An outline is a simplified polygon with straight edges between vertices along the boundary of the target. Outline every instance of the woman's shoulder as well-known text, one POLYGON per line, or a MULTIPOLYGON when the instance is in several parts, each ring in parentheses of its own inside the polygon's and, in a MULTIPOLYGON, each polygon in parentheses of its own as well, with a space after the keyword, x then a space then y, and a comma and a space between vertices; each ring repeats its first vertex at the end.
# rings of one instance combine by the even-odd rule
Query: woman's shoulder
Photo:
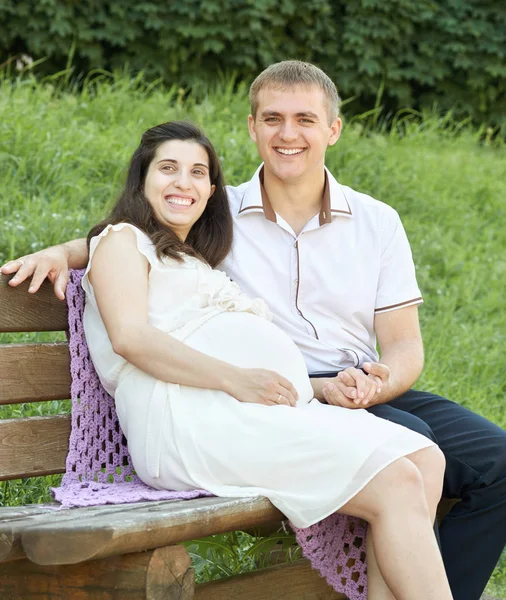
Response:
POLYGON ((91 241, 95 240, 98 242, 101 238, 105 238, 107 235, 111 240, 112 238, 125 240, 128 239, 132 239, 136 238, 151 243, 150 239, 145 232, 133 224, 126 222, 121 222, 119 223, 106 225, 103 230, 92 238, 91 241))
POLYGON ((109 224, 99 233, 90 240, 89 262, 90 262, 99 244, 110 245, 126 249, 135 245, 138 251, 146 257, 152 268, 156 270, 177 269, 198 269, 211 270, 208 264, 202 259, 182 252, 178 253, 178 257, 172 257, 164 255, 158 256, 155 245, 146 233, 136 226, 130 223, 123 222, 115 224, 109 224))
POLYGON ((90 260, 99 243, 107 239, 107 244, 131 245, 133 242, 136 246, 138 251, 145 256, 151 261, 156 258, 156 253, 152 242, 146 233, 131 223, 121 222, 123 223, 111 224, 107 225, 102 231, 90 240, 90 260))

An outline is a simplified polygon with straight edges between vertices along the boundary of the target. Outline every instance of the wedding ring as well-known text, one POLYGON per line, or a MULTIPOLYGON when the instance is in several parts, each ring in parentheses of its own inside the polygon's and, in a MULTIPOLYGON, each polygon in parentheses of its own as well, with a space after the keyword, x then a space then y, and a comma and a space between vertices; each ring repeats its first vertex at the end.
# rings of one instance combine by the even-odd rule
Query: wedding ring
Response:
POLYGON ((280 394, 279 393, 276 401, 278 404, 282 401, 280 400, 284 397, 280 394))

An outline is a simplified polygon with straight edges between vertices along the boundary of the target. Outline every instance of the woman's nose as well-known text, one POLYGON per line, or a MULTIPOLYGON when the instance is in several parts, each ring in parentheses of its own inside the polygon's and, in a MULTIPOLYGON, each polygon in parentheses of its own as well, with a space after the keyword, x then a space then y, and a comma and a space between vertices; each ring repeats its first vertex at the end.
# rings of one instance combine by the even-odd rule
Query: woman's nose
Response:
POLYGON ((191 186, 191 180, 188 173, 181 171, 178 175, 174 183, 179 189, 189 189, 191 186))

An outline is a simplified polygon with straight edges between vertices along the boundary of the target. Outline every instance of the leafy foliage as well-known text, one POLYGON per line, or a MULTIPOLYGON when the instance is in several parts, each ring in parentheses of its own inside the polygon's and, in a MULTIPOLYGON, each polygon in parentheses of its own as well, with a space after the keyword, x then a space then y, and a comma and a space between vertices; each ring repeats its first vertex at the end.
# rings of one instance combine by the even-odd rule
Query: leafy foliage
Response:
POLYGON ((258 536, 243 532, 236 532, 211 536, 197 540, 193 540, 185 544, 192 559, 197 583, 233 576, 281 563, 294 561, 301 557, 301 551, 297 545, 294 533, 287 533, 282 530, 267 537, 258 536))
POLYGON ((0 5, 0 48, 5 57, 0 63, 23 54, 45 61, 37 67, 43 75, 67 68, 70 58, 76 74, 94 69, 143 71, 150 80, 161 78, 168 85, 175 83, 196 89, 233 73, 238 81, 249 80, 269 64, 289 57, 316 62, 337 82, 343 95, 354 99, 347 109, 357 114, 374 105, 379 90, 384 90, 382 101, 389 111, 408 106, 418 108, 436 104, 443 110, 453 109, 457 114, 470 115, 477 121, 504 122, 506 111, 506 5, 498 0, 361 0, 352 3, 339 0, 190 0, 177 2, 124 0, 120 3, 113 0, 4 0, 0 5))

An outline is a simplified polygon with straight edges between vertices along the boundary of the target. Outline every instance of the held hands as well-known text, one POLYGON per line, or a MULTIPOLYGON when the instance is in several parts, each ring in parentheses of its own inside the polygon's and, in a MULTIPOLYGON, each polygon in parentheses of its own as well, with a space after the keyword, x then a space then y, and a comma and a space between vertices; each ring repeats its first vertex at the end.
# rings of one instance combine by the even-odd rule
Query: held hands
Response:
POLYGON ((362 365, 367 374, 362 371, 353 367, 348 368, 342 371, 332 380, 323 387, 323 394, 326 401, 331 404, 353 409, 364 408, 379 403, 390 383, 390 370, 388 366, 381 363, 367 362, 362 365))
POLYGON ((9 281, 9 285, 16 287, 32 275, 32 279, 28 291, 33 294, 38 290, 46 277, 49 279, 54 286, 55 295, 61 300, 65 298, 64 294, 68 280, 68 254, 64 246, 55 246, 8 262, 0 268, 1 274, 8 275, 15 273, 15 276, 9 281))
POLYGON ((298 393, 292 384, 286 379, 274 371, 263 369, 254 369, 238 368, 227 386, 226 392, 241 402, 246 402, 263 404, 268 406, 283 405, 295 407, 298 397, 298 393))

